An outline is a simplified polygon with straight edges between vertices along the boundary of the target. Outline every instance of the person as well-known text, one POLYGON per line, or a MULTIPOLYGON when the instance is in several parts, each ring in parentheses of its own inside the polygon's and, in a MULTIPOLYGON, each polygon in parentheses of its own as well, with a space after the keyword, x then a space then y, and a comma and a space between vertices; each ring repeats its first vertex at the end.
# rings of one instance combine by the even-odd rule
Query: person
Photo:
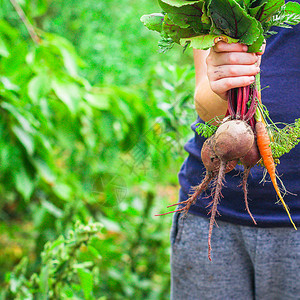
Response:
MULTIPOLYGON (((256 299, 260 300, 289 299, 300 299, 300 230, 294 230, 284 209, 277 201, 274 189, 270 182, 261 183, 263 176, 263 168, 257 166, 252 169, 252 175, 248 180, 248 193, 249 207, 258 225, 253 223, 245 208, 240 173, 244 169, 238 165, 235 170, 225 175, 225 184, 218 209, 219 215, 216 220, 218 226, 214 227, 212 234, 212 262, 208 260, 207 254, 208 248, 207 244, 208 238, 210 191, 204 193, 190 209, 186 217, 181 217, 180 213, 174 213, 171 234, 171 300, 189 299, 223 299, 256 299)), ((247 53, 247 46, 239 44, 227 44, 221 41, 208 51, 194 50, 194 57, 196 76, 195 105, 199 118, 191 127, 195 131, 196 123, 210 120, 216 116, 224 115, 227 107, 226 95, 229 89, 251 84, 256 74, 261 71, 262 100, 268 109, 273 120, 277 122, 291 123, 300 116, 299 82, 300 68, 300 59, 299 52, 300 38, 299 25, 291 29, 279 28, 277 34, 268 39, 265 51, 255 54, 247 53)), ((300 228, 300 203, 299 164, 300 146, 296 147, 292 151, 281 158, 281 163, 277 166, 278 174, 289 192, 285 196, 285 200, 288 205, 295 224, 300 228)), ((201 161, 201 148, 205 139, 195 133, 195 137, 187 142, 184 149, 189 153, 179 173, 180 191, 180 202, 187 199, 192 187, 198 185, 203 178, 205 170, 201 161)))

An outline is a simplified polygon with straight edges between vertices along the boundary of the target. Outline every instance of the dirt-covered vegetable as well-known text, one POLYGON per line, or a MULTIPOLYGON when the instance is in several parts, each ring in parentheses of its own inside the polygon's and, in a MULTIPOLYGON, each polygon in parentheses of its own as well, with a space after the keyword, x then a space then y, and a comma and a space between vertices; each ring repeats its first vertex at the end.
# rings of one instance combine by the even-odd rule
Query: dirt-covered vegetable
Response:
MULTIPOLYGON (((275 190, 293 226, 297 229, 292 219, 289 209, 284 201, 277 183, 276 166, 277 159, 282 155, 288 152, 300 142, 300 123, 298 118, 292 125, 286 124, 283 129, 279 129, 269 116, 267 109, 262 104, 260 86, 260 76, 258 73, 255 83, 245 87, 231 89, 227 94, 228 106, 223 121, 221 117, 216 118, 218 125, 214 125, 215 119, 203 124, 199 123, 196 131, 207 139, 202 148, 201 157, 207 173, 199 186, 193 187, 190 197, 185 201, 171 205, 181 205, 178 209, 172 212, 187 212, 201 194, 213 181, 212 199, 210 207, 210 224, 208 238, 208 256, 211 261, 211 237, 221 193, 225 174, 233 169, 238 162, 244 166, 242 184, 246 209, 255 225, 255 220, 250 211, 247 198, 247 180, 251 168, 258 163, 264 166, 269 174, 275 190)), ((259 52, 265 40, 271 35, 276 34, 273 28, 274 26, 288 28, 300 22, 300 5, 296 2, 286 2, 281 0, 158 0, 163 12, 142 16, 141 20, 147 28, 159 32, 161 36, 159 46, 162 52, 171 49, 175 42, 185 47, 205 50, 210 48, 220 41, 224 41, 228 43, 241 43, 247 45, 249 52, 259 52)), ((172 213, 168 212, 161 215, 172 213)))

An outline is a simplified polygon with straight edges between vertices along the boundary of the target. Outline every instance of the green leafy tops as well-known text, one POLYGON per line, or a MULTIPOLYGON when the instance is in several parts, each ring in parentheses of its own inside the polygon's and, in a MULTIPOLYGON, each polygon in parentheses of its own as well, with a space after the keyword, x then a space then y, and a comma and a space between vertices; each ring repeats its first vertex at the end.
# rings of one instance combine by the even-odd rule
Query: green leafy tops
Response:
POLYGON ((265 39, 276 32, 269 29, 274 26, 287 28, 300 23, 300 5, 296 2, 289 2, 287 3, 283 0, 158 0, 160 6, 164 12, 141 16, 141 20, 148 29, 156 31, 161 34, 161 40, 159 44, 160 50, 164 52, 172 47, 175 42, 185 47, 189 45, 194 48, 206 50, 213 46, 219 39, 224 40, 229 43, 236 42, 244 43, 249 46, 249 52, 258 52, 260 49, 265 39))

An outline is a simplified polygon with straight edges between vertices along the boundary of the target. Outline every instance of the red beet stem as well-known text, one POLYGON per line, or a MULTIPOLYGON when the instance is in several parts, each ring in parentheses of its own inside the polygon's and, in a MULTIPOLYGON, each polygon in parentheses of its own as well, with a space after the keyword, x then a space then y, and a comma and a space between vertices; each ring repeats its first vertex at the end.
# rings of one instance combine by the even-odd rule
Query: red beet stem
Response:
POLYGON ((230 115, 228 108, 227 107, 226 115, 225 113, 225 118, 230 115))
POLYGON ((255 120, 253 116, 249 121, 249 124, 253 130, 254 132, 255 126, 255 120))
POLYGON ((234 89, 231 89, 228 93, 228 109, 229 113, 233 119, 234 117, 235 119, 235 113, 233 101, 234 101, 234 89))
POLYGON ((253 117, 256 111, 257 105, 258 104, 257 101, 257 94, 256 90, 254 90, 252 96, 252 98, 250 106, 248 111, 244 117, 244 120, 247 122, 253 117))
POLYGON ((246 105, 249 99, 249 91, 250 87, 248 86, 244 87, 243 88, 243 98, 242 102, 241 115, 241 119, 244 119, 245 113, 246 113, 247 105, 246 105))
POLYGON ((241 111, 243 99, 243 95, 242 90, 244 88, 239 87, 237 90, 237 104, 236 115, 236 119, 240 119, 241 117, 241 111))

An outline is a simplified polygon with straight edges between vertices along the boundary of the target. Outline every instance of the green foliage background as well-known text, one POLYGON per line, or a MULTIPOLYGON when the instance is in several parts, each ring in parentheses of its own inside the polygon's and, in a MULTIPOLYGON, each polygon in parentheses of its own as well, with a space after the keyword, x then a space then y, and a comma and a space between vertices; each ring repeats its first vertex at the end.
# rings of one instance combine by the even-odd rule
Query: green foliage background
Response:
POLYGON ((192 100, 194 80, 191 52, 183 53, 179 47, 168 54, 158 54, 156 34, 147 30, 139 20, 141 15, 159 10, 155 0, 86 1, 64 0, 18 1, 42 41, 35 44, 9 0, 0 0, 0 273, 0 299, 169 299, 169 256, 170 251, 169 236, 171 217, 155 218, 153 214, 164 211, 167 204, 177 201, 178 187, 177 174, 185 156, 183 145, 191 135, 190 125, 196 118, 192 100))

